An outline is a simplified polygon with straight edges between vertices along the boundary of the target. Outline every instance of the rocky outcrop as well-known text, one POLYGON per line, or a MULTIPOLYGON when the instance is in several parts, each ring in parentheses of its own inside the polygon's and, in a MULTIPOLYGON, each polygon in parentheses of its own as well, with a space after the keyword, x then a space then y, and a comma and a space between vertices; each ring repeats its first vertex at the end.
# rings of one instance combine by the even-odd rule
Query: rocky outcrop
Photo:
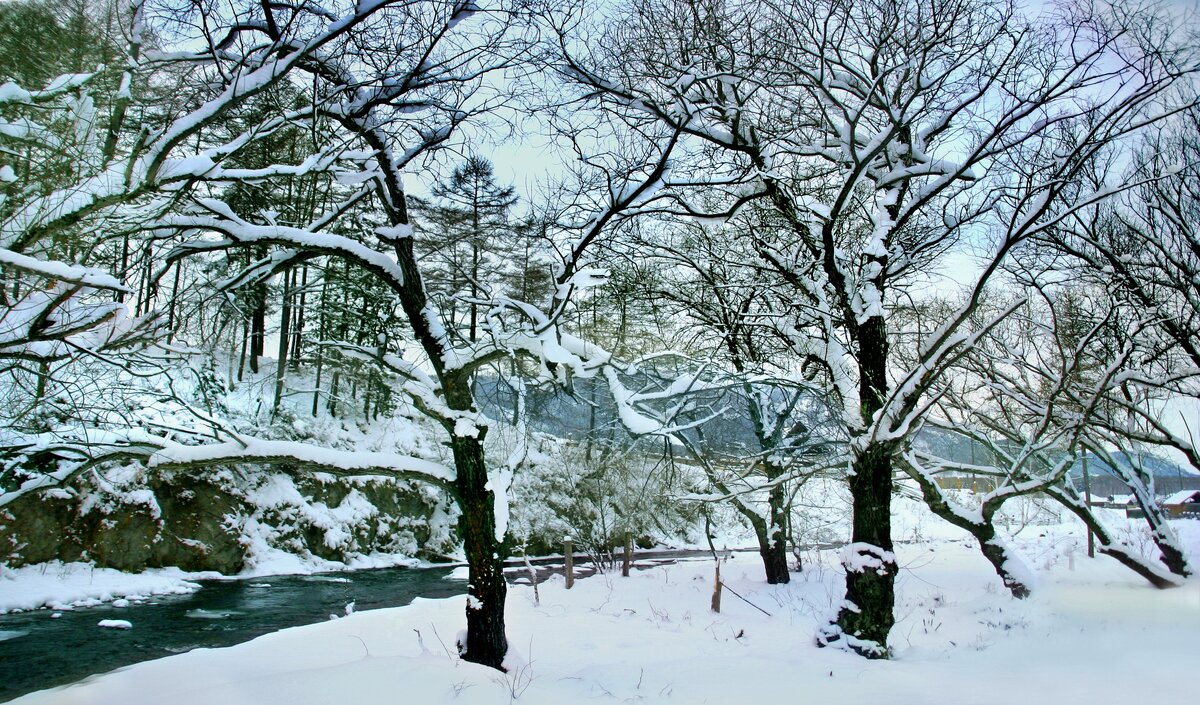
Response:
POLYGON ((126 571, 139 571, 148 567, 176 566, 186 570, 236 574, 272 550, 343 563, 370 554, 396 554, 434 558, 452 550, 446 502, 427 490, 385 478, 341 479, 319 476, 293 478, 285 473, 245 471, 234 468, 194 475, 180 473, 148 475, 139 468, 127 468, 77 482, 71 487, 29 495, 0 509, 0 562, 14 567, 50 561, 85 561, 126 571))

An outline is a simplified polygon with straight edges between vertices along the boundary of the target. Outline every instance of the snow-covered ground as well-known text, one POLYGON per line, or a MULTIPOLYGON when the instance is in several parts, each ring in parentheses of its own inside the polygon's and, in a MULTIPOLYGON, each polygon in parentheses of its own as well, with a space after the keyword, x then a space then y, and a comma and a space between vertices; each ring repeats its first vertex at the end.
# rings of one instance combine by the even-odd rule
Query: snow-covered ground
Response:
POLYGON ((401 554, 373 554, 360 556, 349 562, 328 561, 311 555, 300 556, 265 546, 256 553, 254 564, 233 578, 214 572, 188 572, 173 568, 149 569, 140 573, 129 573, 78 562, 74 563, 53 562, 15 568, 0 565, 0 614, 44 608, 55 609, 72 609, 122 601, 136 604, 151 596, 190 593, 200 588, 197 580, 245 579, 277 575, 306 575, 327 572, 399 567, 420 567, 427 563, 401 554))
MULTIPOLYGON (((787 586, 766 586, 756 554, 738 554, 722 567, 722 579, 746 601, 726 591, 721 614, 711 613, 712 563, 698 562, 653 568, 626 578, 604 575, 581 580, 568 592, 559 577, 540 586, 540 605, 527 585, 511 589, 508 606, 511 666, 507 675, 458 660, 452 653, 455 635, 463 625, 464 598, 418 601, 409 607, 358 613, 330 622, 281 631, 232 648, 199 650, 126 668, 62 689, 31 694, 14 702, 29 704, 294 705, 298 703, 505 703, 554 704, 588 702, 752 703, 762 701, 853 703, 1155 703, 1194 703, 1197 691, 1188 685, 1200 632, 1200 579, 1174 590, 1158 591, 1109 558, 1086 559, 1081 533, 1069 526, 1030 526, 1015 537, 1040 579, 1032 599, 1012 600, 972 544, 935 536, 899 546, 897 623, 891 638, 895 660, 870 662, 848 653, 814 647, 812 635, 842 597, 842 580, 835 551, 812 552, 805 569, 787 586)), ((1200 522, 1175 522, 1194 559, 1200 551, 1200 522)))
POLYGON ((62 609, 85 607, 122 600, 134 604, 154 595, 185 594, 201 588, 194 580, 221 576, 217 574, 187 573, 174 568, 149 570, 135 575, 107 568, 98 568, 89 564, 53 562, 14 569, 0 566, 0 613, 41 608, 62 609))

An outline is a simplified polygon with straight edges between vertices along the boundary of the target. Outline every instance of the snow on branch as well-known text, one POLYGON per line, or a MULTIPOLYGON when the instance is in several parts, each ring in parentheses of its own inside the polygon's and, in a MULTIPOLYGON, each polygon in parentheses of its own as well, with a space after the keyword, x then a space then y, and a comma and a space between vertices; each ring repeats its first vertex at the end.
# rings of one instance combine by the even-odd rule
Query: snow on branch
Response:
POLYGON ((310 252, 314 251, 351 260, 381 276, 388 285, 401 288, 406 280, 403 271, 392 257, 369 247, 348 237, 282 225, 256 225, 235 217, 230 219, 231 212, 224 218, 213 216, 180 214, 163 216, 155 225, 159 227, 189 231, 222 233, 230 238, 224 243, 197 243, 200 248, 208 249, 255 244, 274 244, 310 252))
POLYGON ((319 471, 341 476, 378 475, 422 481, 452 491, 456 476, 455 472, 443 464, 415 457, 391 453, 340 450, 300 442, 266 440, 242 436, 236 441, 197 445, 165 444, 150 455, 147 462, 151 468, 166 469, 185 469, 244 463, 286 465, 307 471, 319 471))
POLYGON ((97 268, 68 264, 59 261, 39 259, 0 247, 0 267, 7 267, 54 280, 73 283, 92 288, 128 292, 128 288, 117 278, 97 268))

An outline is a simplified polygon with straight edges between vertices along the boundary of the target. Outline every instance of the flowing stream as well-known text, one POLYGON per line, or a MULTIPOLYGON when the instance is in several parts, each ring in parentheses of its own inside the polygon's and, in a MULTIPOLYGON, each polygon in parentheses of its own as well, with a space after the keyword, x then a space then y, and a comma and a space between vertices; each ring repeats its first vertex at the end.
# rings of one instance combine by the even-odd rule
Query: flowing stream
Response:
POLYGON ((355 611, 407 605, 416 597, 435 598, 465 593, 465 581, 447 579, 451 568, 396 568, 303 576, 274 576, 252 579, 200 581, 202 588, 190 594, 156 597, 122 608, 107 605, 54 612, 46 610, 0 615, 0 703, 26 693, 73 682, 131 664, 200 648, 229 646, 286 628, 328 620, 331 615, 345 615, 347 605, 353 602, 355 611), (132 623, 132 629, 99 628, 100 620, 124 620, 132 623))
MULTIPOLYGON (((347 605, 353 602, 355 611, 407 605, 416 597, 437 598, 466 593, 466 581, 449 579, 453 567, 395 568, 298 576, 289 575, 247 579, 200 580, 201 589, 186 595, 157 596, 122 607, 107 605, 54 612, 46 609, 0 616, 0 703, 30 692, 71 683, 125 666, 194 649, 231 646, 281 629, 324 621, 345 614, 347 605), (131 629, 102 628, 97 624, 104 620, 124 620, 133 624, 131 629)), ((636 570, 684 560, 709 560, 710 552, 700 550, 636 551, 636 570)), ((540 583, 550 573, 562 573, 562 556, 533 559, 540 583)), ((511 582, 528 582, 528 571, 514 558, 505 572, 511 582)), ((593 574, 597 567, 583 563, 588 557, 576 554, 576 576, 581 579, 593 574)))

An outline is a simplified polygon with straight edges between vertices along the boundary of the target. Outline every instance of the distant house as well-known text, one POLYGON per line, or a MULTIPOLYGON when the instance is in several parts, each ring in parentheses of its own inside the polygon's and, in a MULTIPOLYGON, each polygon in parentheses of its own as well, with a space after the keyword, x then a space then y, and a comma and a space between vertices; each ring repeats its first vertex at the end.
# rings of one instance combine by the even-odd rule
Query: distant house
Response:
POLYGON ((1162 501, 1163 508, 1169 517, 1189 517, 1200 518, 1200 490, 1181 490, 1171 495, 1162 501))

